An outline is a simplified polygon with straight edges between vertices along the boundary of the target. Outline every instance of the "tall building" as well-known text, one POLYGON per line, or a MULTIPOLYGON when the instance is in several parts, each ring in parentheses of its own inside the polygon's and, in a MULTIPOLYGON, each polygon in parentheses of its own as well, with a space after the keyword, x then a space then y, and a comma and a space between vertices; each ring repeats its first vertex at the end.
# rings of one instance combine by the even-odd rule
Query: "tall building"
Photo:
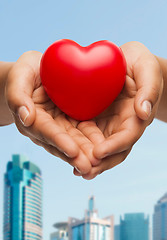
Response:
POLYGON ((41 171, 37 166, 30 162, 24 157, 20 155, 12 155, 12 161, 8 162, 6 172, 4 178, 4 223, 3 228, 4 240, 42 240, 42 186, 41 171))
POLYGON ((120 225, 115 225, 114 228, 114 240, 120 240, 120 225))
POLYGON ((159 201, 157 203, 154 208, 153 221, 153 240, 167 240, 167 193, 162 197, 161 197, 159 201))
POLYGON ((98 213, 96 209, 95 208, 95 203, 93 195, 89 200, 88 209, 85 213, 85 215, 84 219, 80 220, 73 218, 69 219, 69 240, 114 240, 114 217, 112 216, 105 218, 102 219, 98 218, 98 213))
POLYGON ((144 213, 132 213, 130 214, 126 214, 124 215, 124 219, 121 218, 120 221, 120 240, 149 240, 149 217, 145 218, 144 213))

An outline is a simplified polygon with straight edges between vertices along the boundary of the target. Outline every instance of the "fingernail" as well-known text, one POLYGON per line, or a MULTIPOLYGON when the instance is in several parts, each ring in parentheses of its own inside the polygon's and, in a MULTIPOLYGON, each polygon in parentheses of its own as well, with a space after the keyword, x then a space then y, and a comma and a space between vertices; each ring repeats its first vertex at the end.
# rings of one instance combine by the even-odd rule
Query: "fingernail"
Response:
POLYGON ((65 152, 63 152, 65 156, 66 155, 68 158, 72 158, 65 152))
POLYGON ((25 106, 21 106, 18 111, 18 115, 20 120, 25 127, 26 125, 26 123, 25 123, 28 116, 29 116, 29 112, 27 108, 25 106))
POLYGON ((146 100, 142 103, 142 108, 145 113, 146 113, 148 117, 151 115, 152 107, 150 102, 146 100))
POLYGON ((77 172, 81 174, 81 172, 78 168, 78 167, 75 166, 74 168, 75 168, 77 172))
POLYGON ((56 148, 67 157, 70 158, 72 158, 70 156, 59 147, 56 145, 55 146, 56 148))
POLYGON ((81 172, 80 174, 74 167, 75 171, 73 172, 75 176, 82 176, 81 172))

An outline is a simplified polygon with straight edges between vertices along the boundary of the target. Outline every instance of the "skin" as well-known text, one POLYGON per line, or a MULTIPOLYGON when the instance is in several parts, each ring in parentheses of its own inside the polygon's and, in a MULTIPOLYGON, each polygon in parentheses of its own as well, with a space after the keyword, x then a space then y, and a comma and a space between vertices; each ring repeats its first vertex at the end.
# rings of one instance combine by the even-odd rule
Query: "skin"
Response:
MULTIPOLYGON (((95 123, 101 130, 105 138, 104 142, 95 145, 93 152, 95 157, 102 159, 101 163, 97 166, 94 166, 89 174, 83 176, 85 179, 91 179, 105 171, 114 167, 122 162, 130 152, 133 146, 143 133, 148 125, 152 122, 156 114, 159 104, 161 98, 161 103, 166 101, 162 100, 165 95, 165 91, 162 98, 161 97, 163 88, 163 82, 162 71, 156 57, 153 56, 145 46, 137 42, 132 42, 123 45, 121 48, 126 58, 127 66, 127 71, 126 82, 123 90, 111 106, 103 113, 95 119, 95 123), (147 99, 151 103, 152 109, 149 115, 146 112, 142 110, 142 102, 147 99)), ((85 129, 85 135, 90 139, 87 131, 88 125, 85 129)), ((76 170, 73 171, 76 175, 76 170)), ((165 105, 161 108, 165 107, 165 105)))
POLYGON ((43 147, 50 153, 64 160, 74 167, 74 174, 82 177, 86 179, 92 179, 102 172, 112 168, 122 162, 127 157, 136 141, 140 138, 147 126, 151 123, 155 116, 163 121, 167 121, 167 112, 163 113, 167 108, 166 104, 167 102, 166 76, 167 72, 166 67, 166 60, 154 56, 143 44, 136 42, 130 42, 120 46, 125 56, 127 64, 127 74, 124 88, 121 93, 108 109, 94 119, 90 121, 79 122, 66 116, 64 113, 53 104, 44 91, 39 75, 39 65, 42 54, 34 51, 28 52, 22 55, 16 63, 1 63, 0 66, 0 107, 6 114, 1 115, 0 124, 5 125, 15 122, 18 129, 22 134, 28 137, 35 143, 43 147), (29 115, 23 118, 19 109, 24 106, 27 110, 29 115), (147 107, 143 108, 143 101, 147 101, 147 107))
POLYGON ((9 109, 6 101, 5 92, 5 88, 8 75, 13 65, 13 63, 1 62, 0 63, 0 126, 8 125, 9 124, 13 123, 13 118, 11 113, 9 109))
POLYGON ((161 67, 163 76, 163 81, 164 79, 163 83, 164 83, 163 87, 163 91, 162 96, 160 100, 160 102, 157 113, 156 114, 156 118, 162 121, 167 122, 167 109, 166 111, 167 107, 167 59, 162 58, 158 57, 157 58, 157 59, 161 67))
POLYGON ((8 75, 6 86, 6 99, 8 103, 9 109, 12 113, 14 121, 19 131, 24 135, 28 137, 36 144, 43 147, 50 153, 61 158, 84 173, 85 174, 89 172, 92 166, 91 163, 98 162, 94 157, 92 153, 93 145, 78 129, 73 126, 72 122, 67 119, 64 113, 59 110, 53 103, 46 94, 40 80, 39 71, 40 62, 42 54, 34 51, 23 54, 13 66, 8 75), (19 114, 19 108, 25 106, 29 113, 29 115, 24 122, 20 121, 19 114))

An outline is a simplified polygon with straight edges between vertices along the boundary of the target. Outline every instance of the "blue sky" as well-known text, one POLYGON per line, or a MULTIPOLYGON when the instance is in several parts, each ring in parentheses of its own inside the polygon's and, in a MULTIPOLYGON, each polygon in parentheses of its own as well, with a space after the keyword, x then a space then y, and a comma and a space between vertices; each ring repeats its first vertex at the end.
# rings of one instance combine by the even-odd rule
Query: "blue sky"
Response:
MULTIPOLYGON (((44 239, 49 240, 49 235, 53 230, 52 226, 54 222, 65 220, 70 216, 78 217, 82 217, 87 206, 87 202, 89 195, 94 194, 96 198, 96 207, 98 208, 101 218, 114 213, 116 222, 119 220, 119 216, 127 212, 144 212, 151 215, 153 211, 153 206, 156 202, 167 190, 167 159, 166 155, 167 125, 159 121, 155 120, 140 140, 134 147, 132 152, 124 163, 117 167, 103 174, 94 180, 88 181, 76 177, 72 175, 72 168, 59 159, 52 156, 47 153, 41 148, 36 146, 28 139, 20 134, 14 125, 0 128, 0 239, 2 239, 3 183, 3 176, 7 161, 10 160, 13 153, 18 153, 27 155, 31 161, 35 162, 42 170, 44 182, 44 239)), ((167 4, 167 0, 143 0, 139 1, 129 0, 125 1, 119 0, 115 1, 109 0, 62 1, 52 0, 44 1, 40 0, 19 1, 15 0, 0 0, 0 60, 5 61, 16 61, 19 56, 26 51, 31 50, 43 51, 52 43, 56 40, 64 38, 72 39, 85 46, 95 41, 105 39, 112 41, 118 45, 134 40, 141 41, 155 54, 163 57, 167 57, 167 13, 166 15, 167 4)))

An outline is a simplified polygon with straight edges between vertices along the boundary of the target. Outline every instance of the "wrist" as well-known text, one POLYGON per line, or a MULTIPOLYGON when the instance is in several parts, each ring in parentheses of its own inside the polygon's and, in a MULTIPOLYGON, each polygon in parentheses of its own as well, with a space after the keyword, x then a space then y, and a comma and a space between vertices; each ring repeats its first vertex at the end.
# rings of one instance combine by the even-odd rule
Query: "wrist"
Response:
POLYGON ((8 106, 5 95, 5 91, 8 75, 10 71, 14 64, 15 63, 9 62, 0 62, 0 126, 6 125, 10 124, 14 122, 13 119, 12 115, 8 107, 8 106))
POLYGON ((159 57, 155 56, 160 65, 161 68, 163 81, 162 82, 162 93, 158 109, 156 116, 156 118, 158 118, 160 120, 167 122, 167 59, 166 59, 159 57))

